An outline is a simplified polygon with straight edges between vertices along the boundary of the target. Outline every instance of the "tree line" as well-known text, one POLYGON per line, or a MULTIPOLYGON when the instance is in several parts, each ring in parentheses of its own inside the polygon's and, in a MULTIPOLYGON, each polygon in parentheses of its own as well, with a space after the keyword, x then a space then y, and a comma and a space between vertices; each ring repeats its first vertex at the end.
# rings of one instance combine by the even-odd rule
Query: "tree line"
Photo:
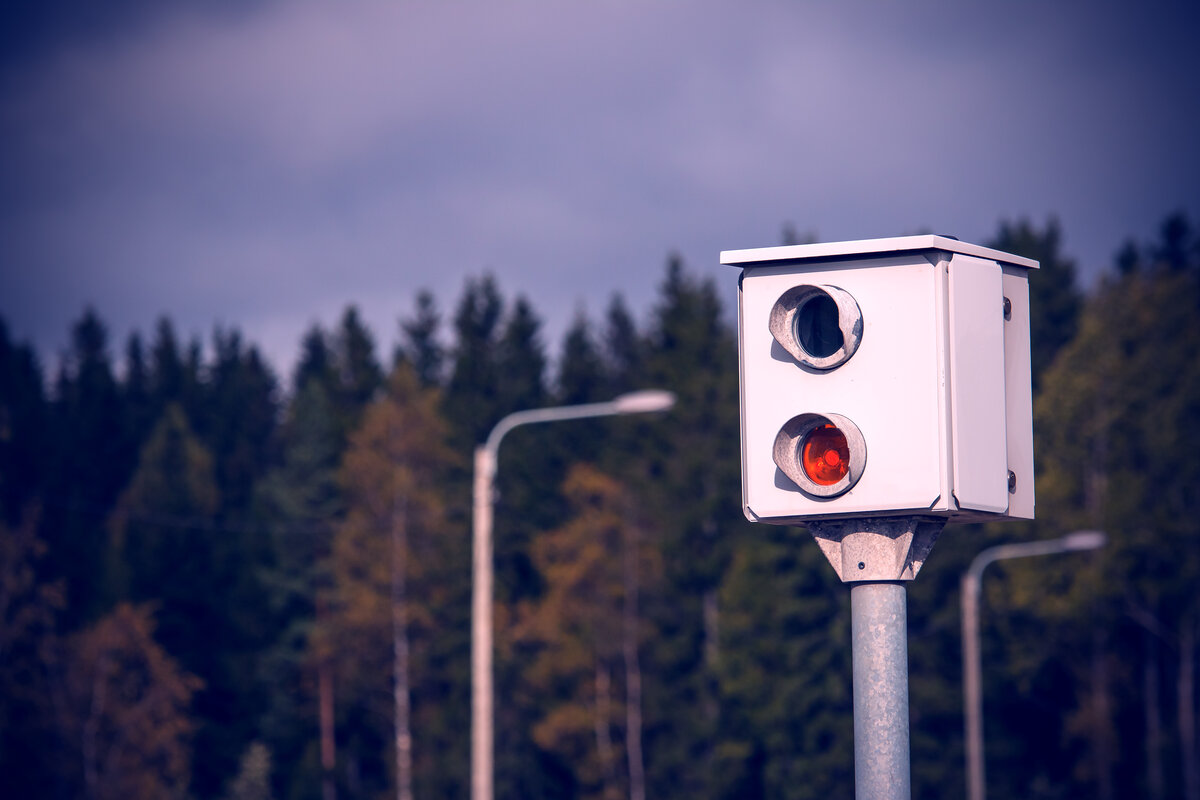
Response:
MULTIPOLYGON (((0 320, 0 777, 7 796, 150 798, 467 797, 469 780, 470 454, 502 416, 519 409, 602 400, 644 386, 674 390, 679 403, 666 416, 598 419, 514 430, 501 450, 496 503, 496 776, 498 797, 852 797, 853 783, 848 594, 802 529, 749 525, 740 512, 736 331, 719 299, 718 276, 696 275, 671 256, 646 319, 637 320, 616 295, 597 321, 580 312, 564 335, 553 375, 537 312, 525 298, 507 299, 493 276, 470 279, 447 318, 427 291, 399 321, 399 343, 386 355, 353 306, 329 329, 314 325, 303 337, 298 365, 284 380, 236 330, 217 329, 208 343, 181 340, 167 318, 146 338, 134 332, 116 356, 103 321, 90 309, 71 327, 70 346, 52 376, 0 320)), ((1184 214, 1168 216, 1156 241, 1127 244, 1095 288, 1080 290, 1057 223, 1002 222, 989 245, 1042 261, 1031 282, 1038 521, 951 527, 909 593, 914 795, 959 797, 964 787, 958 579, 973 555, 988 545, 1098 527, 1110 536, 1105 550, 994 566, 984 583, 983 652, 989 787, 994 796, 1200 798, 1196 708, 1200 501, 1200 242, 1184 214)))

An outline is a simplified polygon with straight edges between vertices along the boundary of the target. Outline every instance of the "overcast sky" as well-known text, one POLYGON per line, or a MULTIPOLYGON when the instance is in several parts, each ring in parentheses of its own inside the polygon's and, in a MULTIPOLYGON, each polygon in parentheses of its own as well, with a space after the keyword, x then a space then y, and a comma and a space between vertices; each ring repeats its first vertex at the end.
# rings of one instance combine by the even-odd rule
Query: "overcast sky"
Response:
POLYGON ((132 329, 148 332, 165 313, 185 336, 209 337, 215 325, 238 327, 287 376, 309 324, 332 325, 348 303, 359 305, 386 358, 418 289, 429 288, 448 316, 468 277, 493 272, 505 297, 526 294, 544 319, 551 353, 579 307, 597 318, 617 291, 641 317, 653 301, 668 253, 679 251, 692 272, 712 276, 733 292, 737 271, 717 264, 719 250, 778 245, 785 223, 829 241, 932 231, 978 242, 993 235, 1001 219, 1057 217, 1086 282, 1108 268, 1122 240, 1153 238, 1166 214, 1181 209, 1200 223, 1200 49, 1192 4, 1160 2, 710 2, 706 0, 597 0, 593 2, 287 2, 170 4, 124 1, 38 6, 0 21, 0 314, 18 339, 32 341, 50 366, 67 344, 69 326, 90 303, 109 325, 115 355, 132 329))

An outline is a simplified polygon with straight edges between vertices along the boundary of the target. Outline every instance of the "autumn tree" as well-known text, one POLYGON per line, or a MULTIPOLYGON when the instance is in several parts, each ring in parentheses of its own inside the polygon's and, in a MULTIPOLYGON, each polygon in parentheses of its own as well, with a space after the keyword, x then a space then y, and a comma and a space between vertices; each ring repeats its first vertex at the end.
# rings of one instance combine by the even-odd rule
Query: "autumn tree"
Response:
POLYGON ((389 378, 386 394, 368 407, 361 426, 352 434, 340 475, 347 499, 347 514, 334 539, 332 556, 337 602, 325 638, 336 651, 351 656, 338 661, 338 672, 353 709, 374 712, 382 689, 391 685, 391 772, 398 800, 412 800, 414 789, 416 760, 424 758, 427 770, 438 761, 437 744, 431 740, 414 741, 414 700, 436 683, 436 677, 416 668, 418 646, 426 649, 438 625, 439 598, 445 596, 443 568, 446 543, 445 511, 440 480, 451 460, 434 390, 422 388, 414 370, 403 363, 389 378))
POLYGON ((572 770, 580 797, 613 798, 646 796, 642 747, 640 647, 647 628, 638 606, 641 582, 659 572, 659 561, 643 534, 644 521, 638 517, 629 493, 615 480, 590 466, 575 465, 564 484, 572 516, 562 527, 541 536, 533 543, 533 558, 547 585, 538 601, 528 604, 517 629, 517 643, 534 651, 528 681, 539 694, 542 713, 533 730, 534 740, 572 770))
POLYGON ((187 797, 191 766, 190 735, 193 729, 189 706, 200 681, 186 672, 154 639, 154 619, 148 607, 121 603, 90 627, 69 638, 57 662, 60 682, 56 695, 62 733, 77 761, 82 797, 92 800, 150 800, 187 797))
POLYGON ((62 581, 41 581, 38 574, 46 555, 46 545, 37 532, 36 516, 31 510, 19 524, 10 526, 0 517, 0 774, 5 775, 6 790, 17 796, 30 796, 62 786, 58 775, 62 765, 57 763, 52 709, 45 665, 45 655, 57 645, 56 622, 65 600, 62 581))

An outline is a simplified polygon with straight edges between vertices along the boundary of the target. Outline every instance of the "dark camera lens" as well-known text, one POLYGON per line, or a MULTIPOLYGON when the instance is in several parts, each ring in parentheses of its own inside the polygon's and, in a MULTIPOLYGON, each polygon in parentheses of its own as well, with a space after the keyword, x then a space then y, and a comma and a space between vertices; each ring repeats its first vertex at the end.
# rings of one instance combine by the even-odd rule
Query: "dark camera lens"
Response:
POLYGON ((795 316, 795 338, 802 348, 813 357, 823 358, 833 355, 843 346, 844 339, 839 324, 839 310, 835 301, 827 294, 820 292, 805 301, 797 310, 795 316))

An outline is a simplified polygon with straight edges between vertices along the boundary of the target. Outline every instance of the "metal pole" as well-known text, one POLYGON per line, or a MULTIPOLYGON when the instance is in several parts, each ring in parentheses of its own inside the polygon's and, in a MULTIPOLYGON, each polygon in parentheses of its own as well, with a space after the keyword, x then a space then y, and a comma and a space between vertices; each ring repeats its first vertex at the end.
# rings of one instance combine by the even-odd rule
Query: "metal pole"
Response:
POLYGON ((493 750, 492 591, 492 503, 495 466, 495 449, 482 445, 475 450, 473 497, 472 657, 471 800, 493 800, 493 750))
POLYGON ((856 799, 861 800, 911 800, 907 641, 906 592, 903 582, 867 582, 851 584, 855 773, 856 799))
POLYGON ((983 754, 981 668, 978 613, 980 589, 980 572, 969 570, 961 578, 961 600, 963 651, 963 672, 967 775, 967 800, 983 800, 985 792, 985 765, 983 754))

